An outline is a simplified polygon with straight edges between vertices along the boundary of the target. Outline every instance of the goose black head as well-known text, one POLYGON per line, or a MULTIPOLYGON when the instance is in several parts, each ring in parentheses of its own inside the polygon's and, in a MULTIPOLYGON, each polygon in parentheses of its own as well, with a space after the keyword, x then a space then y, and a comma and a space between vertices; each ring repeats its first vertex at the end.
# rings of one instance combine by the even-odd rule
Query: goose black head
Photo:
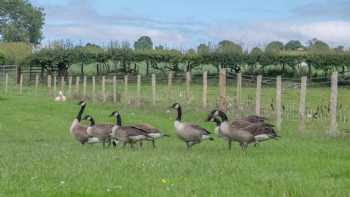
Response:
POLYGON ((82 100, 82 101, 79 102, 78 105, 83 106, 85 106, 87 103, 86 102, 82 100))
POLYGON ((113 117, 115 117, 119 115, 119 112, 117 111, 115 111, 111 113, 110 116, 111 117, 115 116, 113 117))
POLYGON ((210 122, 214 122, 216 116, 217 117, 219 114, 219 110, 215 109, 216 110, 213 110, 209 113, 207 118, 206 121, 208 122, 212 121, 210 122))
POLYGON ((93 120, 92 116, 88 115, 85 115, 83 118, 83 120, 88 120, 89 121, 93 120))
POLYGON ((175 103, 169 108, 175 109, 179 109, 181 106, 179 103, 175 103))

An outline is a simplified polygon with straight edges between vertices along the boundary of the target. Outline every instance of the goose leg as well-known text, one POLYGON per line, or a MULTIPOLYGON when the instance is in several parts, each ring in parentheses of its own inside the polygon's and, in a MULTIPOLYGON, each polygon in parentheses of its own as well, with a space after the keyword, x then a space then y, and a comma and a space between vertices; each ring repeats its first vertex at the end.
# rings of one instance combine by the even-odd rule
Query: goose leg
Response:
POLYGON ((153 138, 152 140, 152 144, 153 148, 156 148, 155 144, 155 140, 153 138))
POLYGON ((143 142, 142 139, 139 143, 140 148, 143 148, 143 142))
POLYGON ((192 144, 191 146, 190 142, 186 141, 188 142, 186 142, 187 150, 191 150, 192 144))
POLYGON ((230 139, 228 142, 229 148, 230 151, 232 146, 232 141, 230 139))
POLYGON ((247 149, 248 145, 247 143, 241 143, 240 145, 242 150, 245 151, 247 149))
POLYGON ((127 144, 127 142, 123 142, 123 148, 125 148, 127 144))

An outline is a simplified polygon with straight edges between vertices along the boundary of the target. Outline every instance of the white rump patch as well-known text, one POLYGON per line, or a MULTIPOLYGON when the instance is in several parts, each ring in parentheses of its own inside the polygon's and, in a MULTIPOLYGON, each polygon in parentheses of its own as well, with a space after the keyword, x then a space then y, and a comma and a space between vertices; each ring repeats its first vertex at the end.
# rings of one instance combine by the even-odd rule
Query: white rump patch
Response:
POLYGON ((265 134, 261 134, 253 137, 256 139, 254 140, 259 141, 264 141, 270 139, 269 135, 265 134))
POLYGON ((202 139, 205 140, 209 139, 211 137, 208 135, 202 135, 202 139))
POLYGON ((100 143, 101 142, 98 138, 94 137, 90 137, 92 138, 89 138, 87 143, 89 144, 100 143))
POLYGON ((159 133, 151 133, 147 135, 151 137, 154 138, 160 138, 162 135, 159 133))
POLYGON ((144 135, 138 135, 136 136, 131 136, 128 138, 134 141, 137 141, 142 140, 146 138, 144 135))

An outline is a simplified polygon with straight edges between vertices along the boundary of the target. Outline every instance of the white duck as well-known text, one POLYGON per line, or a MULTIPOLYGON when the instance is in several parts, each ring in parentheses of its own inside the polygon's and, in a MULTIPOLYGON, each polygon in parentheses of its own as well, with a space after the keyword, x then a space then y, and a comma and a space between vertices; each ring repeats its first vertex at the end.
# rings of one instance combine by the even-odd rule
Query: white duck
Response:
POLYGON ((55 98, 55 101, 59 102, 63 102, 66 101, 66 97, 64 96, 62 91, 59 91, 59 95, 55 98))

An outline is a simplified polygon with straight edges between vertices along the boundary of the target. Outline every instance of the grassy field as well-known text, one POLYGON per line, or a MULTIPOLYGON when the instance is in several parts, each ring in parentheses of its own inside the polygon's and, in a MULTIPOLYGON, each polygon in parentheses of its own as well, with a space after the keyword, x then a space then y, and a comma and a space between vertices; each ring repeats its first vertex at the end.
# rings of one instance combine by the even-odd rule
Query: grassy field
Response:
MULTIPOLYGON (((48 99, 44 91, 35 97, 32 89, 26 88, 23 96, 18 96, 13 92, 7 95, 1 94, 0 102, 0 196, 348 196, 350 191, 350 143, 348 137, 329 138, 324 136, 324 132, 328 125, 328 121, 308 121, 306 134, 301 136, 296 133, 297 121, 285 120, 279 134, 283 137, 279 140, 266 142, 257 147, 250 147, 246 153, 242 152, 237 144, 230 152, 222 139, 215 137, 214 141, 204 142, 195 146, 192 151, 187 151, 184 143, 177 139, 174 132, 173 123, 175 112, 167 113, 167 106, 171 104, 164 102, 159 106, 146 105, 140 108, 118 104, 96 104, 89 102, 86 113, 94 116, 97 122, 115 122, 107 116, 114 110, 119 110, 123 116, 124 123, 148 122, 171 135, 171 138, 159 140, 154 151, 149 143, 142 149, 118 149, 108 148, 103 150, 100 144, 81 146, 69 134, 69 127, 79 108, 73 100, 63 103, 56 103, 48 99)), ((203 122, 208 110, 199 108, 199 104, 184 105, 184 120, 197 123, 213 131, 214 125, 203 122)), ((322 102, 322 93, 328 96, 324 89, 310 90, 309 102, 322 102)), ((340 100, 345 104, 347 91, 341 90, 340 100)), ((263 92, 264 99, 269 100, 268 95, 273 95, 273 89, 263 92)), ((288 92, 289 98, 297 98, 296 92, 288 92)), ((339 126, 347 129, 348 122, 339 126)), ((247 89, 247 93, 254 94, 253 90, 247 89)), ((212 94, 217 91, 213 88, 212 94)))

